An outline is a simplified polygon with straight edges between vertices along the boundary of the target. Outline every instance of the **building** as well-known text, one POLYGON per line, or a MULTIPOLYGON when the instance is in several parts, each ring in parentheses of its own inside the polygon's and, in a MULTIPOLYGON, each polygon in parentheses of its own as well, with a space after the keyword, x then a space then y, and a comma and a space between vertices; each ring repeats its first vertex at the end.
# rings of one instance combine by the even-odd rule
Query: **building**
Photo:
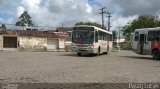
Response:
POLYGON ((65 32, 56 32, 52 30, 46 31, 29 30, 0 30, 0 50, 19 50, 24 51, 22 50, 33 51, 37 50, 40 51, 47 51, 64 50, 65 48, 65 40, 69 38, 69 35, 65 32))

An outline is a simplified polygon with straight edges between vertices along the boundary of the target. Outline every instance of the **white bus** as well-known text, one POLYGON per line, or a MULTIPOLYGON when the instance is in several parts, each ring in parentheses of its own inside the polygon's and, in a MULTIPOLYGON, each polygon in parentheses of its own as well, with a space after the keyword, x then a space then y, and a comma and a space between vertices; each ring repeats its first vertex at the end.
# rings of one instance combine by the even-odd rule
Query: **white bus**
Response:
POLYGON ((135 53, 143 55, 152 55, 154 59, 159 59, 160 57, 160 27, 155 27, 157 28, 150 28, 136 29, 133 35, 133 39, 132 48, 135 53))
POLYGON ((77 52, 77 55, 80 56, 85 53, 86 54, 92 54, 90 55, 94 54, 98 55, 104 53, 106 53, 107 54, 110 49, 111 51, 112 45, 112 33, 103 29, 97 28, 99 27, 91 26, 84 25, 81 25, 73 27, 72 36, 72 42, 71 49, 72 47, 72 52, 77 52))

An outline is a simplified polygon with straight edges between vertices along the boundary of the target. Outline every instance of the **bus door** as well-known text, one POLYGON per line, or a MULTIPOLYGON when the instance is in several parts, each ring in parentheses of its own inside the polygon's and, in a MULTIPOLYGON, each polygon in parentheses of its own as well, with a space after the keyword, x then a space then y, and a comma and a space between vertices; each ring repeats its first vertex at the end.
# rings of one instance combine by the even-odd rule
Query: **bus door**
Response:
POLYGON ((138 37, 140 37, 138 42, 137 45, 138 54, 144 54, 145 53, 144 49, 145 51, 145 46, 144 48, 145 44, 144 46, 146 38, 145 34, 140 34, 140 36, 138 37))

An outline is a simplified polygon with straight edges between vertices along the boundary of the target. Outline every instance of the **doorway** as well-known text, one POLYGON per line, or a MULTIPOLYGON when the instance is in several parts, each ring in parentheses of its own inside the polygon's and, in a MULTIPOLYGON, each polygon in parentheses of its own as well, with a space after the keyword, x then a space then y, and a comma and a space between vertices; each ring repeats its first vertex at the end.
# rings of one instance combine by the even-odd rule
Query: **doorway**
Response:
POLYGON ((144 54, 144 45, 146 37, 145 34, 140 34, 140 38, 138 44, 137 48, 138 46, 138 53, 140 54, 144 54))
POLYGON ((17 37, 4 37, 3 40, 3 48, 17 48, 17 37))

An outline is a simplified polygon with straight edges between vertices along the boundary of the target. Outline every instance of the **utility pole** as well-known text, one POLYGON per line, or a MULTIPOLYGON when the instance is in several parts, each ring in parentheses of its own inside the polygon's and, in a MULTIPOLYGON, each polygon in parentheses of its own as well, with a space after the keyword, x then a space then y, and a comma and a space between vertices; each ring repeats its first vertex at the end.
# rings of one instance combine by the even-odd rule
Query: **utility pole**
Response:
POLYGON ((1 8, 0 10, 0 24, 2 24, 2 19, 1 16, 2 18, 1 13, 1 8))
POLYGON ((108 31, 110 31, 110 26, 111 28, 110 24, 111 22, 110 21, 111 16, 112 17, 110 12, 107 12, 108 16, 107 15, 108 19, 108 31))
POLYGON ((62 30, 64 26, 64 25, 62 22, 62 30))
POLYGON ((119 33, 119 44, 120 42, 120 34, 121 28, 124 28, 122 27, 118 27, 119 33))
POLYGON ((107 12, 103 10, 106 8, 104 7, 98 10, 102 10, 100 11, 102 12, 98 13, 102 15, 102 28, 104 28, 104 14, 107 12))

